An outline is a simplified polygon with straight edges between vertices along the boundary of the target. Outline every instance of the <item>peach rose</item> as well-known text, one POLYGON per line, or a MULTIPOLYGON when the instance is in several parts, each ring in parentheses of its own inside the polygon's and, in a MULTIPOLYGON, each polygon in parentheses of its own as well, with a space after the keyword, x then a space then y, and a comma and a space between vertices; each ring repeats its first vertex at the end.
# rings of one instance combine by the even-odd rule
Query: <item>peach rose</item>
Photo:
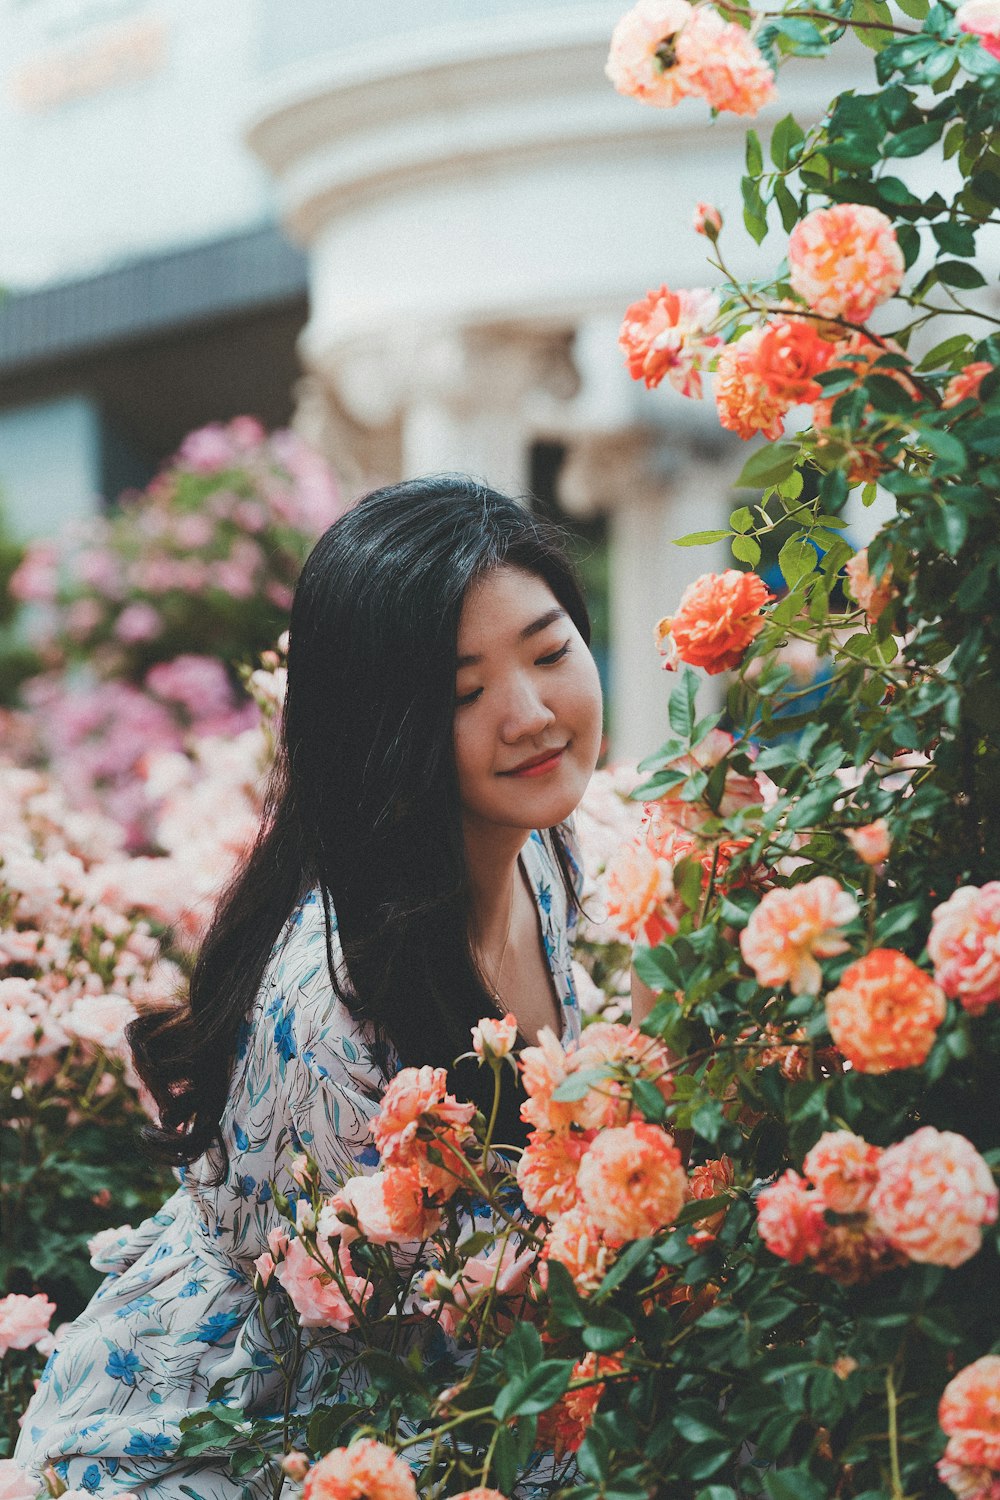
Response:
POLYGON ((281 1283, 293 1304, 303 1327, 331 1327, 343 1332, 350 1328, 356 1319, 353 1304, 364 1304, 371 1293, 371 1286, 366 1279, 355 1275, 346 1246, 341 1246, 339 1253, 330 1250, 330 1257, 337 1256, 347 1294, 342 1290, 334 1276, 311 1257, 300 1239, 291 1243, 284 1259, 274 1272, 275 1278, 281 1283))
MULTIPOLYGON (((954 407, 967 399, 977 399, 982 381, 995 367, 987 361, 976 361, 964 366, 948 383, 943 394, 941 405, 946 409, 954 407)), ((998 38, 1000 38, 1000 7, 990 0, 998 20, 998 38)))
MULTIPOLYGON (((524 1298, 528 1290, 532 1271, 537 1259, 534 1248, 519 1252, 508 1237, 495 1245, 486 1256, 469 1258, 456 1275, 445 1277, 432 1269, 424 1279, 423 1290, 429 1302, 424 1309, 437 1318, 446 1333, 454 1337, 464 1315, 493 1290, 500 1298, 524 1298)), ((504 1311, 499 1318, 500 1326, 509 1326, 511 1322, 510 1312, 504 1311)))
POLYGON ((605 1381, 595 1380, 595 1376, 620 1372, 623 1367, 621 1361, 613 1356, 600 1355, 590 1352, 574 1365, 572 1379, 591 1383, 570 1389, 550 1408, 539 1416, 538 1443, 554 1450, 558 1462, 567 1452, 577 1452, 586 1436, 606 1388, 605 1381))
POLYGON ((950 1488, 958 1500, 1000 1500, 1000 1474, 993 1470, 979 1467, 972 1467, 956 1463, 949 1455, 950 1441, 944 1455, 936 1466, 938 1475, 942 1482, 950 1488))
POLYGON ((985 1355, 963 1369, 947 1385, 939 1402, 938 1417, 941 1428, 949 1438, 947 1456, 956 1463, 1000 1472, 1000 1355, 985 1355))
POLYGON ((355 1237, 354 1220, 360 1234, 375 1244, 425 1239, 440 1227, 441 1217, 436 1208, 425 1203, 423 1190, 416 1172, 406 1168, 392 1167, 385 1171, 349 1178, 330 1203, 341 1224, 346 1226, 342 1231, 348 1243, 355 1237))
POLYGON ((530 1212, 554 1219, 576 1205, 579 1199, 576 1182, 577 1172, 584 1153, 593 1138, 592 1132, 581 1132, 552 1134, 536 1131, 531 1135, 517 1165, 516 1176, 525 1204, 530 1212))
POLYGON ((640 0, 619 21, 613 31, 605 74, 619 93, 637 98, 656 107, 671 108, 691 92, 685 70, 679 64, 674 40, 684 27, 693 12, 688 0, 640 0))
POLYGON ((292 1450, 284 1454, 280 1462, 280 1469, 295 1483, 302 1483, 308 1473, 310 1465, 307 1454, 297 1450, 292 1450))
POLYGON ((608 919, 613 928, 628 942, 642 941, 651 947, 656 946, 677 924, 668 914, 669 903, 674 893, 672 864, 656 854, 643 843, 625 846, 609 865, 604 876, 604 890, 608 919))
POLYGON ((865 612, 871 625, 876 623, 892 599, 898 597, 898 592, 893 585, 891 569, 877 582, 868 571, 867 549, 861 549, 845 565, 848 588, 851 594, 865 612))
POLYGON ((839 986, 826 997, 827 1023, 834 1043, 855 1069, 867 1073, 880 1073, 919 1066, 926 1060, 946 1011, 945 994, 933 980, 905 955, 893 949, 874 949, 844 970, 839 986))
POLYGON ((42 1293, 33 1295, 11 1294, 0 1300, 0 1358, 11 1349, 25 1350, 35 1345, 47 1334, 50 1321, 56 1309, 54 1304, 42 1293))
POLYGON ((932 925, 927 947, 936 979, 949 998, 957 998, 965 1009, 975 1015, 982 1014, 989 1005, 1000 1000, 1000 881, 992 881, 981 887, 967 886, 959 888, 949 899, 932 912, 932 925))
POLYGON ((825 1225, 822 1243, 815 1255, 815 1269, 844 1285, 866 1284, 875 1276, 905 1263, 905 1259, 880 1232, 874 1230, 868 1222, 855 1220, 825 1225))
POLYGON ((554 1259, 566 1267, 580 1292, 591 1292, 598 1286, 614 1261, 615 1252, 591 1221, 581 1204, 560 1215, 547 1237, 541 1252, 540 1279, 544 1286, 546 1263, 554 1259))
POLYGON ((652 390, 666 377, 683 396, 698 398, 702 395, 701 377, 708 351, 719 342, 717 336, 709 334, 708 329, 719 310, 718 296, 703 288, 673 292, 665 285, 627 308, 618 341, 626 354, 629 374, 652 390))
POLYGON ((753 116, 775 97, 774 73, 745 29, 733 22, 726 22, 709 6, 697 6, 679 37, 676 46, 679 65, 690 91, 704 98, 712 109, 753 116))
POLYGON ((747 648, 766 623, 758 611, 774 597, 756 573, 727 569, 721 574, 704 574, 684 591, 675 617, 661 621, 657 628, 662 640, 669 632, 680 660, 714 675, 738 667, 747 648))
POLYGON ((961 1135, 924 1126, 883 1153, 869 1207, 874 1225, 895 1248, 916 1262, 955 1267, 970 1259, 980 1249, 982 1226, 992 1224, 998 1216, 998 1193, 990 1169, 971 1143, 961 1135))
POLYGON ((803 1165, 803 1172, 819 1193, 826 1207, 838 1214, 852 1214, 864 1211, 876 1182, 881 1150, 848 1131, 825 1132, 806 1156, 803 1165))
POLYGON ((819 335, 814 321, 792 317, 775 319, 764 324, 761 337, 756 343, 747 364, 774 400, 786 408, 793 404, 813 401, 821 395, 821 389, 814 377, 829 366, 834 353, 834 345, 819 335))
POLYGON ((276 1264, 269 1251, 263 1251, 253 1262, 255 1270, 263 1287, 267 1287, 275 1270, 276 1264))
POLYGON ((863 323, 873 309, 896 294, 903 280, 904 260, 890 219, 873 206, 842 203, 812 211, 792 230, 788 253, 791 286, 813 311, 830 318, 841 317, 850 322, 863 323))
POLYGON ((588 1132, 603 1126, 623 1123, 630 1111, 629 1094, 613 1076, 613 1070, 626 1063, 640 1076, 654 1081, 665 1099, 671 1096, 672 1080, 662 1075, 669 1060, 663 1045, 642 1035, 637 1029, 616 1023, 596 1022, 587 1027, 580 1041, 567 1053, 548 1027, 541 1030, 537 1047, 523 1049, 520 1062, 527 1099, 522 1106, 521 1117, 542 1131, 561 1133, 574 1129, 588 1132), (580 1099, 562 1101, 554 1098, 555 1089, 573 1073, 592 1070, 604 1073, 580 1099))
POLYGON ((888 856, 891 851, 892 840, 888 826, 884 819, 880 818, 869 824, 856 828, 845 830, 845 836, 856 854, 862 862, 871 867, 881 864, 888 856))
POLYGON ((311 1467, 304 1481, 303 1500, 418 1500, 418 1494, 413 1474, 407 1463, 387 1446, 373 1439, 361 1437, 347 1447, 335 1448, 311 1467))
POLYGON ((426 1066, 402 1068, 389 1083, 373 1128, 375 1143, 386 1165, 405 1167, 416 1172, 423 1187, 440 1196, 450 1196, 458 1187, 462 1168, 463 1148, 472 1138, 468 1127, 476 1109, 472 1103, 461 1103, 448 1093, 446 1069, 426 1066), (433 1145, 444 1163, 439 1166, 428 1158, 428 1148, 433 1145))
POLYGON ((660 1127, 641 1121, 632 1121, 622 1126, 609 1128, 600 1133, 585 1153, 576 1178, 581 1199, 590 1221, 605 1234, 618 1240, 636 1240, 653 1234, 673 1221, 685 1201, 687 1184, 680 1156, 671 1136, 660 1127))
POLYGON ((822 1197, 793 1170, 786 1170, 775 1183, 761 1191, 757 1197, 758 1233, 770 1252, 794 1264, 817 1254, 822 1244, 826 1229, 822 1197))
POLYGON ((961 31, 977 36, 984 50, 1000 61, 1000 6, 996 0, 965 0, 955 11, 955 19, 961 31))
POLYGON ((740 933, 740 947, 743 957, 762 985, 779 986, 788 983, 794 994, 817 993, 822 985, 822 972, 816 958, 835 955, 846 951, 849 945, 841 935, 840 929, 858 915, 858 908, 855 899, 832 877, 820 876, 796 886, 767 892, 752 913, 745 929, 740 933))
POLYGON ((721 425, 746 441, 760 432, 769 440, 780 439, 784 433, 784 418, 790 404, 775 397, 758 373, 757 358, 759 347, 764 337, 764 327, 756 327, 749 330, 720 351, 716 363, 714 389, 718 417, 721 425))
POLYGON ((517 1039, 517 1022, 514 1016, 507 1014, 497 1019, 486 1017, 481 1019, 472 1029, 473 1050, 480 1059, 491 1056, 500 1059, 509 1055, 517 1039))
MULTIPOLYGON (((708 1161, 694 1168, 690 1173, 688 1185, 689 1198, 693 1201, 708 1201, 720 1196, 728 1195, 735 1179, 734 1167, 730 1158, 725 1155, 718 1159, 708 1161)), ((727 1204, 695 1222, 694 1232, 688 1236, 688 1244, 695 1248, 701 1248, 714 1241, 725 1217, 727 1204)))

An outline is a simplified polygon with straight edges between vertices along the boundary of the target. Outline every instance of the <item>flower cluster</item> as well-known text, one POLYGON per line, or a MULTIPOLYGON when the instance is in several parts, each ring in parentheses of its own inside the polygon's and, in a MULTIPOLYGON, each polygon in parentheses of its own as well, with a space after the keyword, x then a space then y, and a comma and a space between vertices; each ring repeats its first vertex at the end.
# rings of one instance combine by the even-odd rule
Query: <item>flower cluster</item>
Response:
POLYGON ((655 1234, 673 1221, 687 1197, 686 1176, 672 1138, 663 1128, 634 1117, 630 1081, 644 1078, 666 1099, 673 1093, 669 1057, 662 1045, 625 1025, 597 1022, 588 1027, 579 1044, 567 1051, 547 1028, 540 1033, 537 1046, 523 1050, 520 1061, 527 1098, 521 1115, 533 1129, 516 1171, 526 1207, 548 1219, 551 1227, 542 1250, 543 1259, 562 1261, 582 1290, 596 1286, 624 1242, 655 1234))
POLYGON ((810 1258, 819 1270, 844 1283, 864 1280, 905 1260, 954 1268, 974 1256, 981 1246, 983 1227, 996 1221, 999 1197, 987 1164, 967 1139, 925 1126, 901 1142, 882 1151, 849 1131, 826 1132, 805 1158, 802 1177, 791 1169, 758 1195, 758 1230, 769 1251, 794 1264, 810 1258))
POLYGON ((713 109, 753 116, 774 97, 774 74, 747 32, 734 23, 726 23, 711 6, 694 7, 686 0, 640 0, 615 26, 606 73, 618 91, 659 107, 671 108, 687 97, 702 97, 713 109))

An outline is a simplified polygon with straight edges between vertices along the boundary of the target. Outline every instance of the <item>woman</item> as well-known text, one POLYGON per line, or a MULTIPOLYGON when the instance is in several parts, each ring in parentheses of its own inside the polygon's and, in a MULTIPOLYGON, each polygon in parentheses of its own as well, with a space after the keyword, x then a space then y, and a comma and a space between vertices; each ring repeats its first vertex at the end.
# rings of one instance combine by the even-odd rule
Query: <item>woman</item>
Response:
MULTIPOLYGON (((36 1471, 51 1461, 70 1487, 178 1500, 183 1495, 222 1500, 270 1494, 272 1475, 234 1481, 219 1458, 178 1460, 179 1421, 223 1378, 236 1377, 226 1394, 247 1410, 273 1411, 280 1383, 258 1317, 251 1267, 277 1222, 269 1183, 291 1190, 290 1155, 304 1146, 320 1163, 326 1187, 377 1164, 370 1128, 389 1076, 401 1065, 445 1065, 455 1091, 483 1105, 491 1077, 451 1061, 468 1050, 471 1026, 482 1016, 509 1010, 526 1042, 548 1025, 567 1039, 579 1032, 567 938, 575 910, 574 859, 563 825, 579 801, 596 764, 601 730, 600 692, 583 598, 552 531, 516 502, 460 477, 397 484, 369 495, 324 535, 303 570, 292 611, 283 738, 257 847, 221 902, 194 973, 188 1007, 137 1020, 130 1031, 137 1066, 161 1113, 151 1143, 180 1169, 181 1186, 166 1204, 98 1263, 111 1274, 51 1358, 24 1421, 15 1459, 36 1471)), ((300 1372, 295 1409, 306 1411, 325 1371, 314 1362, 300 1372)), ((524 1139, 512 1086, 496 1140, 524 1139)))

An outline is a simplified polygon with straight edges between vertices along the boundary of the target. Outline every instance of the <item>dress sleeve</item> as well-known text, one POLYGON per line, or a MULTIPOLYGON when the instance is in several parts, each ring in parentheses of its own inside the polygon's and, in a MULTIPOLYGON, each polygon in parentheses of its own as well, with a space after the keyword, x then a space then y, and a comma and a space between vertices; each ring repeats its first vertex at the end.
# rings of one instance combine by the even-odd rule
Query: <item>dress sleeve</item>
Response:
MULTIPOLYGON (((305 1150, 318 1161, 324 1185, 332 1188, 345 1178, 378 1166, 371 1128, 387 1083, 368 1032, 337 995, 330 980, 321 902, 305 911, 300 929, 285 949, 279 981, 283 1007, 275 1029, 276 1065, 282 1076, 286 1130, 285 1148, 275 1165, 281 1178, 294 1151, 305 1150)), ((334 962, 338 962, 339 950, 334 930, 334 962)))

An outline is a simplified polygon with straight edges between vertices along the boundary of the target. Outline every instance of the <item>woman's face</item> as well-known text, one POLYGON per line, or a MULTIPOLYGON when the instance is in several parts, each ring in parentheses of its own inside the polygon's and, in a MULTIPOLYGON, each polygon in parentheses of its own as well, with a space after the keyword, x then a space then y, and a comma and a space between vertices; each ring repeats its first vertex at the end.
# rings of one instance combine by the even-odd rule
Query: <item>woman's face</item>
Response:
POLYGON ((579 803, 595 767, 601 742, 602 712, 600 684, 593 658, 571 619, 543 580, 516 567, 495 568, 471 587, 464 602, 458 630, 454 742, 460 794, 466 820, 525 830, 550 827, 568 817, 579 803))

